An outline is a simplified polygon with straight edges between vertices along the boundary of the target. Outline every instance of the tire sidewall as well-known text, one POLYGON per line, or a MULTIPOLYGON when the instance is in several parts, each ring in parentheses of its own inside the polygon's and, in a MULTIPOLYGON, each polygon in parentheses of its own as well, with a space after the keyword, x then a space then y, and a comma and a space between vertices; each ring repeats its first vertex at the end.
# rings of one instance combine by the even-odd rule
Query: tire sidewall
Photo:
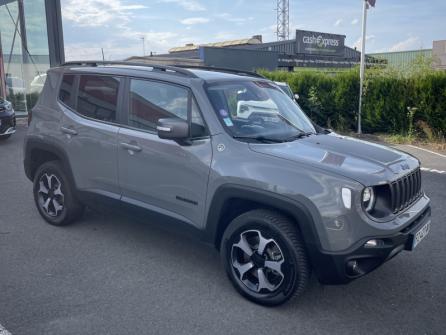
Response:
POLYGON ((223 237, 220 250, 222 261, 228 276, 232 283, 239 293, 250 300, 263 305, 272 306, 282 304, 292 297, 298 285, 299 277, 299 271, 297 257, 291 241, 267 219, 243 214, 234 220, 226 230, 223 237), (259 230, 265 238, 273 238, 278 244, 281 250, 287 266, 283 271, 285 276, 280 286, 276 291, 269 294, 260 294, 252 291, 244 284, 239 279, 232 265, 232 245, 238 241, 241 233, 250 230, 259 230))

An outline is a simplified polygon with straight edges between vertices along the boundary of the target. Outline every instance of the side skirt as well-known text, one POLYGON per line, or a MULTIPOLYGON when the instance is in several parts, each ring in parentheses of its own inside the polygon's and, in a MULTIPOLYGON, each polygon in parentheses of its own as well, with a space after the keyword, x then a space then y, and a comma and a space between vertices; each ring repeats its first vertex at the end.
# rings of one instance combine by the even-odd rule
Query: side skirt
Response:
POLYGON ((121 214, 142 223, 152 225, 152 226, 169 232, 184 235, 199 242, 213 246, 212 242, 207 239, 208 236, 201 230, 192 225, 192 223, 184 220, 179 216, 167 215, 168 212, 150 205, 143 204, 128 198, 120 199, 119 195, 114 194, 80 191, 77 194, 79 200, 86 206, 101 212, 121 214))

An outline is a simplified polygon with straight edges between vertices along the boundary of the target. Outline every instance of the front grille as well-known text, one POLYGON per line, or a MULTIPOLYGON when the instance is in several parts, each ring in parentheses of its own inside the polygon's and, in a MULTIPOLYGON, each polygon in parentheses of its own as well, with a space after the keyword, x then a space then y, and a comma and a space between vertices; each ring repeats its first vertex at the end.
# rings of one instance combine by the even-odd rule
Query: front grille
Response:
POLYGON ((391 206, 393 213, 399 212, 406 208, 419 198, 422 193, 421 188, 421 173, 419 168, 414 171, 403 177, 395 181, 390 184, 391 202, 391 206))
POLYGON ((1 119, 0 134, 4 133, 8 129, 12 127, 15 127, 15 118, 13 117, 9 117, 11 118, 3 118, 1 119))

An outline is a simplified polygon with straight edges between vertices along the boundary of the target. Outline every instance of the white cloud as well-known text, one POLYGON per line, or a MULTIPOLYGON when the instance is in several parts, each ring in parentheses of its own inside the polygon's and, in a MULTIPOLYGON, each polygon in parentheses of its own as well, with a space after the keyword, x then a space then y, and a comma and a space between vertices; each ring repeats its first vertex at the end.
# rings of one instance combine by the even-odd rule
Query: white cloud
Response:
POLYGON ((255 18, 251 16, 247 17, 235 17, 228 13, 222 13, 215 16, 226 21, 238 24, 240 25, 248 21, 253 21, 254 19, 255 18))
POLYGON ((208 18, 200 17, 192 17, 194 18, 189 18, 181 20, 180 22, 185 25, 190 25, 201 24, 206 23, 210 21, 208 18))
POLYGON ((165 3, 175 3, 177 4, 186 10, 191 11, 204 11, 207 9, 197 1, 193 0, 159 0, 160 2, 165 3))
POLYGON ((356 18, 352 20, 351 23, 353 25, 354 25, 358 24, 359 20, 356 18))
POLYGON ((142 5, 130 4, 125 4, 120 0, 67 0, 62 7, 63 18, 71 21, 80 26, 94 27, 104 25, 117 20, 123 22, 129 21, 134 10, 142 9, 147 7, 142 5))
POLYGON ((420 48, 421 46, 420 38, 418 37, 412 36, 404 40, 399 42, 393 45, 390 49, 391 52, 399 51, 403 51, 413 49, 420 48))
MULTIPOLYGON (((360 38, 354 43, 353 47, 358 49, 359 50, 361 49, 362 45, 362 38, 360 38)), ((373 42, 375 40, 376 36, 374 35, 366 35, 366 42, 368 41, 373 42)))
POLYGON ((231 40, 236 38, 236 35, 234 33, 228 32, 219 32, 214 36, 215 38, 215 40, 220 41, 231 40))
POLYGON ((342 19, 338 19, 334 24, 335 27, 337 27, 341 25, 343 21, 342 19))
POLYGON ((126 27, 120 27, 121 33, 114 35, 112 39, 98 43, 67 43, 65 47, 66 60, 95 60, 102 59, 101 48, 105 49, 104 50, 106 60, 121 60, 131 56, 141 56, 143 50, 141 37, 145 38, 146 53, 154 52, 158 54, 161 53, 166 53, 168 49, 175 45, 179 45, 178 39, 178 34, 170 32, 156 32, 152 31, 146 32, 138 32, 126 27))
MULTIPOLYGON (((143 49, 141 40, 136 39, 132 42, 127 41, 125 45, 117 40, 101 44, 96 47, 90 43, 70 43, 65 45, 65 52, 67 61, 74 60, 102 60, 101 47, 103 47, 106 60, 122 60, 132 56, 142 56, 143 49)), ((145 45, 146 55, 153 51, 155 54, 166 53, 168 49, 175 45, 180 45, 174 40, 168 40, 160 41, 153 39, 146 39, 145 45)))

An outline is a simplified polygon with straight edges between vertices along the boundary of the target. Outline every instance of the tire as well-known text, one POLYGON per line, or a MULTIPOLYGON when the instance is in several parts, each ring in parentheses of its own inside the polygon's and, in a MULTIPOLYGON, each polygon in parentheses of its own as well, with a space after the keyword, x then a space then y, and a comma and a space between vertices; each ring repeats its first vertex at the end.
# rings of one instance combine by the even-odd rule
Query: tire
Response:
POLYGON ((4 135, 0 136, 0 141, 3 141, 9 139, 11 136, 11 134, 7 134, 9 135, 4 135))
POLYGON ((299 296, 304 290, 309 280, 311 270, 302 239, 296 225, 286 217, 274 211, 263 209, 258 209, 244 213, 233 220, 226 229, 222 239, 220 252, 223 263, 228 276, 233 285, 240 294, 253 302, 267 306, 276 306, 284 303, 291 298, 299 296))
POLYGON ((56 226, 64 226, 70 224, 82 216, 85 207, 76 199, 73 186, 70 182, 58 161, 51 161, 45 163, 39 167, 35 175, 34 180, 33 192, 35 203, 40 214, 49 224, 56 226))

